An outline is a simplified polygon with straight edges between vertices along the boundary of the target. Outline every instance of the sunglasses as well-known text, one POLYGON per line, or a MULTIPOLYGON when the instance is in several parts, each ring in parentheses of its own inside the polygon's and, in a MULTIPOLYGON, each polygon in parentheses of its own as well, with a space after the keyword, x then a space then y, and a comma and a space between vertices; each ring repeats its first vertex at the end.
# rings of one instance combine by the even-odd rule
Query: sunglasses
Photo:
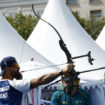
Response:
POLYGON ((16 68, 19 68, 19 65, 16 63, 15 62, 12 66, 16 68))

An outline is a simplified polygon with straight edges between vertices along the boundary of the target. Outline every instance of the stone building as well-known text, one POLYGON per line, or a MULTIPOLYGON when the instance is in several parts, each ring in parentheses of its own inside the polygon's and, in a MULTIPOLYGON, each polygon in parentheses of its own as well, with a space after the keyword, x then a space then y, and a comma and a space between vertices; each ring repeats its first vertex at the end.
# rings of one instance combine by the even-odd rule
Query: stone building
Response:
POLYGON ((96 17, 94 18, 98 20, 100 19, 100 18, 105 16, 105 0, 66 0, 66 2, 69 8, 71 8, 72 11, 76 12, 79 16, 83 18, 88 19, 92 16, 96 17))
POLYGON ((17 13, 20 11, 22 11, 24 15, 31 14, 33 14, 32 9, 32 4, 34 4, 34 7, 37 14, 40 15, 42 14, 46 5, 48 0, 0 0, 0 12, 3 13, 8 16, 13 16, 13 18, 16 14, 17 13))
MULTIPOLYGON (((16 14, 17 13, 21 10, 22 11, 24 15, 31 14, 33 14, 32 10, 31 5, 34 4, 34 8, 35 8, 37 14, 41 16, 41 15, 43 12, 45 7, 46 7, 48 0, 0 0, 0 12, 1 12, 7 15, 8 16, 13 16, 13 18, 16 14)), ((66 3, 71 10, 75 12, 81 17, 87 19, 88 19, 92 16, 96 17, 94 18, 98 20, 100 19, 100 18, 105 16, 105 0, 65 0, 66 3)))

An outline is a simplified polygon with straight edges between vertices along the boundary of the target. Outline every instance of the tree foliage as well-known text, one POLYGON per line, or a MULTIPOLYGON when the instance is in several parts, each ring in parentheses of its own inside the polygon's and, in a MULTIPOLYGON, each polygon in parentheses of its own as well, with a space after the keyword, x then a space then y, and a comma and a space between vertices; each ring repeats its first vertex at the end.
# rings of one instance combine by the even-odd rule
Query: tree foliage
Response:
MULTIPOLYGON (((19 12, 14 18, 12 17, 6 17, 7 19, 10 23, 17 31, 25 40, 27 39, 35 27, 36 23, 37 25, 38 19, 31 15, 25 16, 21 13, 23 12, 19 12)), ((93 39, 96 40, 96 39, 100 33, 102 29, 105 24, 105 18, 102 19, 98 21, 94 21, 94 18, 92 18, 89 20, 83 19, 85 18, 81 18, 75 13, 73 13, 76 18, 81 25, 93 39)))
POLYGON ((25 40, 27 39, 35 27, 36 23, 37 25, 38 20, 39 19, 37 19, 33 16, 32 15, 24 16, 21 11, 17 14, 16 15, 13 19, 13 17, 6 17, 9 22, 16 30, 25 40))
POLYGON ((73 13, 76 18, 81 25, 93 39, 96 40, 101 31, 105 24, 105 18, 103 18, 100 20, 95 20, 94 17, 91 17, 91 19, 87 20, 83 18, 81 18, 75 13, 73 13))

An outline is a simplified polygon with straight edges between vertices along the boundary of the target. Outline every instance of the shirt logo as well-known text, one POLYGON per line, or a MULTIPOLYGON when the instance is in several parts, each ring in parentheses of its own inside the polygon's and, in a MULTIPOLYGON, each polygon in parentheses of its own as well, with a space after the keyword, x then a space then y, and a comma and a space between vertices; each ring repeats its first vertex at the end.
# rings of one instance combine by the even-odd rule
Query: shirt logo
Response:
POLYGON ((66 104, 66 101, 63 101, 62 104, 66 104))
POLYGON ((3 99, 8 98, 8 92, 7 91, 11 88, 8 86, 4 86, 6 87, 0 87, 0 99, 3 99))
POLYGON ((4 86, 6 87, 0 87, 0 92, 4 92, 9 90, 11 88, 8 86, 4 86))
POLYGON ((75 103, 77 105, 79 105, 83 102, 80 100, 76 100, 75 103))

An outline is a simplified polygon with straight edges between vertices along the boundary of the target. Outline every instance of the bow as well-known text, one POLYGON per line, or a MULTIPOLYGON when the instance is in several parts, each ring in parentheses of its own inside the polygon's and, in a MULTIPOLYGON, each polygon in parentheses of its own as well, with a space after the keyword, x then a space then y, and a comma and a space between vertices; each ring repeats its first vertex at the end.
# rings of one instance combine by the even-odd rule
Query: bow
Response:
MULTIPOLYGON (((69 51, 66 46, 66 45, 63 40, 60 34, 56 28, 51 24, 45 20, 41 18, 35 13, 34 9, 34 5, 32 5, 32 9, 35 15, 40 19, 48 24, 55 30, 59 37, 60 38, 59 43, 61 48, 64 52, 66 56, 67 60, 67 63, 73 63, 73 60, 71 59, 73 59, 69 51)), ((73 78, 71 78, 70 82, 71 80, 71 84, 68 85, 70 85, 70 89, 71 89, 73 82, 77 76, 81 73, 91 72, 92 71, 96 71, 100 70, 105 69, 105 67, 101 67, 101 68, 94 69, 92 70, 88 70, 80 72, 76 72, 74 69, 73 72, 74 70, 73 74, 73 78)), ((89 50, 89 53, 87 55, 83 56, 74 57, 76 60, 76 58, 80 58, 83 57, 88 56, 88 60, 91 65, 93 65, 92 61, 95 60, 91 57, 91 53, 89 50)), ((56 81, 56 82, 51 84, 45 87, 48 87, 62 80, 60 80, 56 81)), ((71 93, 70 96, 71 98, 71 93)))
MULTIPOLYGON (((66 45, 63 40, 60 34, 56 28, 51 24, 37 15, 34 10, 34 5, 32 5, 32 9, 35 15, 40 19, 52 27, 55 31, 59 37, 60 38, 59 43, 60 47, 64 52, 66 56, 67 60, 67 64, 68 63, 74 64, 73 63, 72 57, 67 47, 66 46, 66 45)), ((70 77, 69 81, 70 81, 68 85, 69 89, 69 92, 68 92, 71 98, 71 91, 73 87, 73 83, 75 79, 76 81, 77 76, 81 73, 79 72, 75 72, 77 71, 73 69, 71 73, 69 73, 73 75, 71 75, 72 77, 73 78, 70 77)), ((91 62, 95 59, 91 58, 91 52, 89 52, 87 56, 89 57, 89 62, 92 66, 93 63, 91 62)), ((81 56, 77 57, 77 58, 81 58, 79 57, 81 56)), ((83 56, 82 55, 82 57, 83 57, 83 56)))
POLYGON ((91 51, 89 51, 89 53, 85 55, 80 56, 72 58, 71 54, 70 53, 66 46, 66 45, 63 40, 60 34, 56 28, 51 24, 45 20, 41 18, 41 17, 37 15, 34 9, 34 5, 32 3, 32 9, 34 13, 38 18, 46 23, 52 27, 55 31, 59 37, 60 38, 59 43, 60 47, 64 52, 66 56, 67 60, 67 63, 72 63, 73 65, 73 63, 72 59, 75 59, 88 56, 88 60, 91 65, 93 65, 92 61, 94 60, 91 56, 91 51))

